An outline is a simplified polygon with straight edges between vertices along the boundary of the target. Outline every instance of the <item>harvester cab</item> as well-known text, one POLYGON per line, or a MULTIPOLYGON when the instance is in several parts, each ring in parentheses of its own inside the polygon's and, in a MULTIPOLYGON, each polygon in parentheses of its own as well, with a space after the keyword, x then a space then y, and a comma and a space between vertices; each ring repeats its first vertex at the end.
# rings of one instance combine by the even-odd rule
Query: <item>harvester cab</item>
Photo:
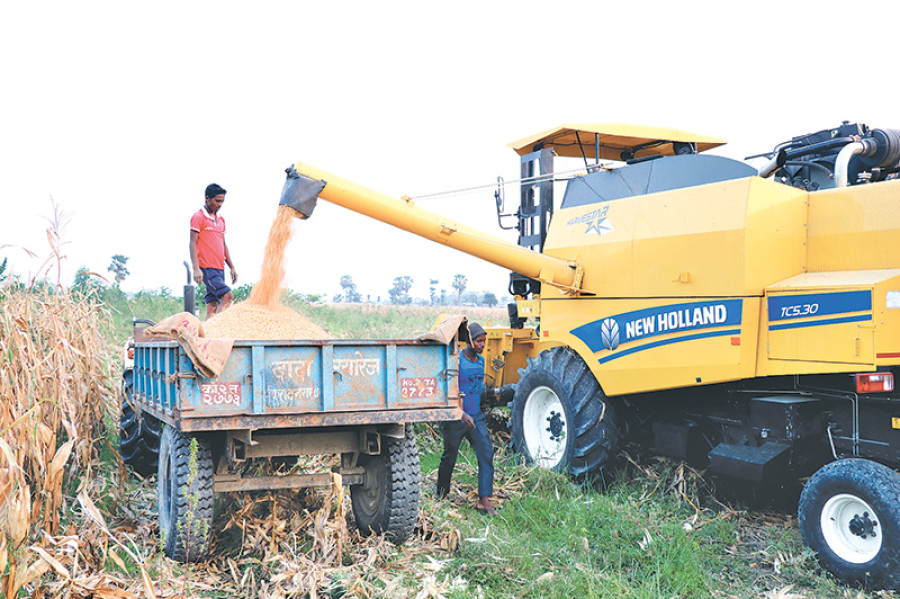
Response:
MULTIPOLYGON (((685 156, 697 154, 725 144, 724 140, 672 129, 612 123, 604 124, 567 124, 508 144, 520 157, 520 174, 519 205, 514 213, 504 214, 504 185, 501 178, 495 196, 500 227, 518 230, 518 245, 540 252, 544 250, 544 245, 555 208, 554 191, 558 182, 581 181, 588 175, 599 173, 601 187, 614 187, 606 195, 623 197, 649 185, 645 180, 654 169, 646 165, 624 170, 619 167, 642 164, 666 156, 685 156), (583 169, 561 173, 555 172, 555 161, 557 157, 582 158, 583 169), (502 225, 515 217, 516 225, 509 227, 502 225)), ((528 317, 536 317, 539 313, 533 300, 539 299, 541 282, 511 271, 508 291, 518 302, 509 306, 510 327, 522 328, 528 317)), ((597 201, 597 190, 589 185, 580 191, 588 193, 587 202, 564 195, 563 207, 579 202, 588 203, 597 201)), ((589 224, 599 235, 610 226, 602 216, 589 224)), ((704 172, 710 170, 702 161, 693 171, 704 172)), ((684 186, 686 180, 680 177, 668 184, 684 186)), ((677 173, 684 164, 675 164, 668 172, 677 173)))

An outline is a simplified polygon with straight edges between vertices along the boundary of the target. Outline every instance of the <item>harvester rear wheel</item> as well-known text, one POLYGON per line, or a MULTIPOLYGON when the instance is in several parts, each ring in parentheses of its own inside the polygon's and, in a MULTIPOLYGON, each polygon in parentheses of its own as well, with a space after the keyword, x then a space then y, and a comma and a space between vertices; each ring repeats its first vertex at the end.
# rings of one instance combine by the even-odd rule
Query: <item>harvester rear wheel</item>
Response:
POLYGON ((569 348, 557 347, 542 352, 535 358, 529 358, 527 367, 521 371, 512 405, 511 423, 513 447, 530 462, 555 471, 568 473, 580 479, 599 478, 618 446, 619 432, 614 412, 594 376, 580 357, 569 348))
POLYGON ((153 416, 135 408, 132 401, 133 385, 133 373, 130 369, 123 374, 123 381, 121 399, 120 430, 120 453, 124 462, 142 477, 147 477, 157 472, 160 439, 162 426, 160 421, 153 416))
POLYGON ((843 459, 826 465, 816 472, 804 487, 799 504, 799 525, 804 542, 817 553, 821 565, 842 580, 892 589, 900 589, 900 504, 897 500, 900 495, 900 475, 886 466, 864 459, 843 459))
POLYGON ((172 559, 183 562, 197 562, 208 552, 210 533, 213 521, 214 465, 210 444, 204 438, 183 433, 168 425, 164 430, 160 444, 160 457, 157 483, 159 526, 165 554, 172 559))
POLYGON ((365 468, 365 483, 350 486, 352 505, 358 529, 365 536, 384 533, 386 538, 397 545, 402 544, 413 532, 418 518, 421 488, 419 460, 416 444, 411 428, 407 425, 405 439, 383 438, 382 451, 379 455, 360 455, 359 464, 365 468))

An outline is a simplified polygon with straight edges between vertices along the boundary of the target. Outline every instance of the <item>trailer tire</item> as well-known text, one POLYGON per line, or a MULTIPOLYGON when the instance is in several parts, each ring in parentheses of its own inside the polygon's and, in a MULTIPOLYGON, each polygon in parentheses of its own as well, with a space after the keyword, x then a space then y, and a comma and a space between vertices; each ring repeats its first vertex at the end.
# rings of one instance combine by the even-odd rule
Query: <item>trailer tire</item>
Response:
POLYGON ((143 477, 147 477, 157 472, 161 431, 161 422, 153 416, 135 408, 132 400, 133 394, 133 371, 128 370, 123 373, 121 401, 120 428, 120 439, 119 450, 123 460, 135 472, 143 477))
POLYGON ((585 480, 599 478, 618 447, 619 432, 613 407, 606 398, 595 377, 581 358, 568 347, 556 347, 541 352, 537 357, 529 358, 526 368, 519 370, 520 378, 511 407, 512 447, 529 462, 585 480))
POLYGON ((841 580, 892 589, 900 589, 900 475, 884 465, 865 459, 843 459, 826 465, 813 474, 804 488, 799 503, 799 525, 804 542, 817 553, 821 565, 841 580))
POLYGON ((158 476, 158 509, 160 533, 165 554, 172 559, 183 562, 195 562, 204 557, 208 550, 213 513, 213 458, 209 443, 202 437, 185 434, 170 426, 166 426, 161 437, 158 476), (191 446, 196 439, 196 450, 191 446))
POLYGON ((421 478, 418 451, 411 427, 407 425, 404 439, 383 438, 382 452, 378 455, 360 454, 359 465, 365 468, 365 483, 350 486, 352 506, 358 529, 363 536, 384 533, 387 539, 398 545, 406 541, 414 531, 418 518, 421 489, 421 478))

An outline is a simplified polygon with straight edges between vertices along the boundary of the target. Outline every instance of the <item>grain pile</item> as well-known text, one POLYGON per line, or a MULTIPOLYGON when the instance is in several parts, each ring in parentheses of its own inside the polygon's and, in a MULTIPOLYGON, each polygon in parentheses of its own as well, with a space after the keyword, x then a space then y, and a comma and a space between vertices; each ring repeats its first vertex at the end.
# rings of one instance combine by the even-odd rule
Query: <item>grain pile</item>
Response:
POLYGON ((290 308, 280 304, 269 306, 258 306, 248 301, 233 305, 228 309, 203 323, 204 335, 209 338, 220 337, 248 340, 257 340, 326 339, 331 337, 325 330, 305 318, 290 308))
POLYGON ((205 337, 221 337, 248 340, 326 339, 331 337, 326 331, 281 303, 285 273, 284 262, 285 248, 292 235, 292 225, 297 213, 287 206, 279 206, 268 237, 260 281, 254 286, 247 301, 233 306, 203 323, 205 337))

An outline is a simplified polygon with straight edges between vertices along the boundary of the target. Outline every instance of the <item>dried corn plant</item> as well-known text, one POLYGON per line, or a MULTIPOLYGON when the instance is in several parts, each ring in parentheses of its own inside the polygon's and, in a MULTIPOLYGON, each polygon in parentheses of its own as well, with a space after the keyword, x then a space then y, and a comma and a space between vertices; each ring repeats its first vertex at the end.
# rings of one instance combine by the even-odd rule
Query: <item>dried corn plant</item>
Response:
MULTIPOLYGON (((59 532, 64 506, 64 491, 76 472, 79 480, 90 477, 94 462, 94 441, 104 433, 104 419, 109 419, 110 377, 110 354, 101 337, 99 330, 104 311, 98 303, 70 295, 60 287, 37 281, 35 276, 28 286, 17 284, 0 289, 0 575, 0 594, 11 597, 55 565, 44 548, 34 542, 45 543, 59 532)), ((44 274, 64 257, 61 252, 64 216, 54 205, 54 217, 47 232, 52 252, 41 268, 44 274)))
POLYGON ((10 570, 3 582, 7 596, 15 596, 14 591, 41 574, 41 564, 48 565, 37 553, 23 549, 41 531, 51 536, 59 532, 66 472, 74 472, 89 478, 92 469, 94 440, 103 433, 103 422, 109 415, 110 384, 108 350, 104 348, 99 331, 102 307, 45 286, 34 287, 8 290, 0 300, 0 428, 0 530, 5 542, 0 551, 0 565, 10 564, 10 570))

